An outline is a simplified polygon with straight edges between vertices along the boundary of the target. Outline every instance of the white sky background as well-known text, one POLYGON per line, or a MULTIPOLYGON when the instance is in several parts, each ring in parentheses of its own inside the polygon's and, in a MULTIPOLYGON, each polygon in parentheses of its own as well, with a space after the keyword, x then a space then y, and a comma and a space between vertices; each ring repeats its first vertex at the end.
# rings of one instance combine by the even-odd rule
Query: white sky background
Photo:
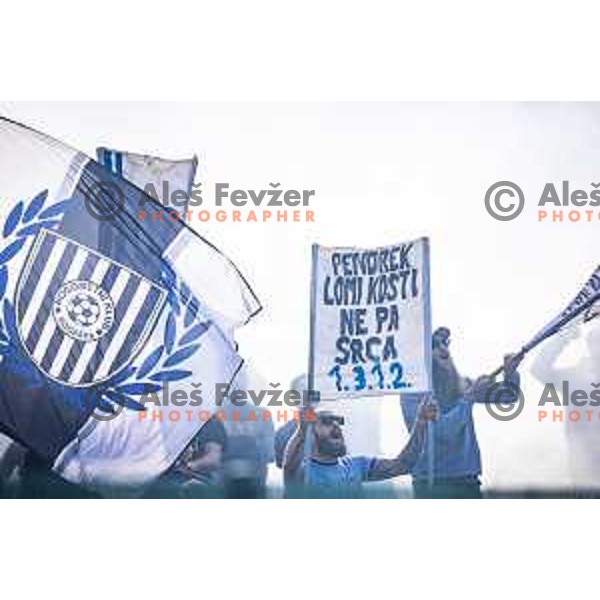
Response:
MULTIPOLYGON (((428 235, 432 242, 433 325, 448 325, 453 331, 453 353, 462 372, 474 376, 497 367, 504 352, 517 350, 570 300, 599 262, 594 243, 600 223, 536 223, 536 205, 545 183, 565 180, 589 192, 591 182, 600 181, 600 104, 441 104, 377 103, 373 104, 155 103, 0 103, 0 113, 48 133, 94 156, 99 145, 174 158, 205 155, 209 191, 215 182, 230 182, 232 189, 266 189, 271 182, 280 182, 285 189, 315 189, 316 224, 211 223, 194 226, 235 261, 260 298, 265 310, 238 334, 241 353, 270 381, 284 384, 306 368, 308 344, 310 244, 377 246, 428 235), (500 224, 486 213, 483 202, 487 187, 499 180, 516 181, 525 192, 527 206, 518 220, 500 224)), ((496 486, 567 483, 561 427, 557 424, 538 425, 531 401, 523 415, 513 423, 493 422, 482 407, 475 408, 487 484, 496 486)), ((395 398, 389 396, 381 405, 382 449, 389 454, 399 450, 405 435, 395 398)), ((375 452, 377 440, 356 439, 355 451, 375 452)), ((525 391, 537 400, 538 393, 524 369, 525 391)), ((212 209, 212 194, 206 194, 205 208, 212 209)))

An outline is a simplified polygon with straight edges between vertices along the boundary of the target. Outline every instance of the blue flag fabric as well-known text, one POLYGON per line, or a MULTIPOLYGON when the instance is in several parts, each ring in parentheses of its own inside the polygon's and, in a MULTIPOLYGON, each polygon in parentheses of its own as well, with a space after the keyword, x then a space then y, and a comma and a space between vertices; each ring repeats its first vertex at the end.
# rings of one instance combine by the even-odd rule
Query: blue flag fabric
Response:
POLYGON ((251 289, 229 260, 180 221, 170 219, 162 204, 142 194, 141 190, 75 150, 33 130, 0 118, 0 430, 24 445, 70 481, 92 487, 145 485, 167 470, 203 424, 189 407, 162 402, 144 403, 149 398, 191 397, 194 391, 202 390, 202 410, 212 410, 216 384, 229 384, 242 364, 231 336, 232 328, 245 322, 261 308, 251 289), (151 206, 160 218, 138 220, 139 201, 151 206))
POLYGON ((149 195, 165 203, 166 199, 173 200, 174 194, 184 193, 188 200, 178 200, 175 207, 184 213, 188 210, 191 195, 195 186, 200 190, 201 185, 193 186, 199 165, 197 157, 181 160, 169 160, 164 158, 116 150, 103 147, 97 149, 98 162, 114 173, 126 179, 144 191, 149 195))
POLYGON ((539 344, 559 331, 564 327, 572 323, 584 324, 589 322, 600 315, 600 267, 599 265, 583 287, 565 309, 556 317, 551 321, 523 348, 522 352, 528 352, 539 344))

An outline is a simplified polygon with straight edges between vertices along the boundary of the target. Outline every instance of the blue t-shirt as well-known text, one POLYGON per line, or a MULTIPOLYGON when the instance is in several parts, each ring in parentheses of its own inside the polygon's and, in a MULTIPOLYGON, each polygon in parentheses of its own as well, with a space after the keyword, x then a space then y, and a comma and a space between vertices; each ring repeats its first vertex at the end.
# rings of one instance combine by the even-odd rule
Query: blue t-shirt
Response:
MULTIPOLYGON (((443 479, 470 478, 479 476, 481 472, 481 457, 474 424, 472 411, 473 403, 462 399, 451 405, 440 404, 439 409, 438 420, 433 424, 434 436, 434 479, 443 479)), ((406 394, 402 399, 402 407, 407 428, 413 427, 420 398, 406 394)), ((428 476, 428 451, 427 441, 412 471, 413 478, 418 481, 425 481, 428 476)))
POLYGON ((321 462, 315 459, 304 460, 303 465, 303 474, 309 473, 306 482, 308 485, 328 488, 360 488, 363 481, 366 481, 375 459, 359 456, 351 456, 347 455, 340 458, 334 463, 327 463, 321 462))
MULTIPOLYGON (((489 400, 484 390, 477 396, 470 399, 462 398, 454 403, 446 405, 440 402, 438 420, 433 424, 434 438, 434 479, 442 479, 472 478, 481 475, 481 456, 473 419, 473 403, 483 403, 489 400)), ((412 429, 415 423, 417 410, 422 397, 418 394, 402 394, 401 403, 404 419, 408 429, 412 429)), ((425 481, 428 476, 428 449, 426 443, 411 474, 416 481, 425 481)), ((511 384, 518 387, 520 382, 519 373, 512 373, 506 380, 511 384)), ((506 388, 512 396, 511 401, 517 401, 519 397, 513 394, 514 389, 506 388)))

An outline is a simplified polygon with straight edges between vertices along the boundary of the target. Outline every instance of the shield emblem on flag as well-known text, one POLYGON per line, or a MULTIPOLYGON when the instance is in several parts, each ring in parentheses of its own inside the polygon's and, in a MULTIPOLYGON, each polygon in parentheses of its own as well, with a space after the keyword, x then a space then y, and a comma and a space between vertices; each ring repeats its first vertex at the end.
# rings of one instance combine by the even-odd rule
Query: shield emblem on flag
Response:
POLYGON ((92 386, 107 380, 132 361, 148 340, 165 304, 166 291, 141 275, 95 251, 48 230, 42 230, 36 237, 19 280, 16 295, 16 314, 19 333, 23 346, 36 366, 48 377, 64 385, 75 387, 92 386))

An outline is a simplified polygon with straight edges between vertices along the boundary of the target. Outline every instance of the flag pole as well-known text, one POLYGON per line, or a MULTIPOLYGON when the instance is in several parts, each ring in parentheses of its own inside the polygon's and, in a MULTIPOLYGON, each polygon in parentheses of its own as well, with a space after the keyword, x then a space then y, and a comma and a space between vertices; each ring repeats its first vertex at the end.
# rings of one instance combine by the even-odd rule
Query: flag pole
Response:
MULTIPOLYGON (((319 244, 313 244, 311 256, 312 263, 311 268, 310 309, 309 342, 309 356, 307 378, 309 397, 310 398, 309 407, 312 403, 315 384, 314 361, 314 347, 316 336, 316 313, 317 291, 317 269, 319 249, 319 244)), ((313 448, 313 423, 309 421, 306 424, 306 436, 304 442, 303 452, 304 462, 304 480, 305 486, 308 486, 310 481, 309 473, 313 448)))
MULTIPOLYGON (((490 373, 488 376, 489 377, 494 379, 504 371, 504 364, 503 364, 490 373)), ((523 348, 522 350, 518 352, 514 357, 518 357, 519 361, 523 359, 526 354, 526 352, 523 348)))
MULTIPOLYGON (((424 273, 423 290, 426 299, 424 324, 425 344, 425 360, 427 367, 428 388, 430 392, 430 397, 433 397, 432 356, 432 318, 431 295, 430 270, 430 253, 429 238, 424 238, 424 257, 423 262, 426 266, 424 273)), ((427 456, 427 482, 430 490, 433 488, 435 479, 435 422, 428 422, 426 432, 427 456)))

